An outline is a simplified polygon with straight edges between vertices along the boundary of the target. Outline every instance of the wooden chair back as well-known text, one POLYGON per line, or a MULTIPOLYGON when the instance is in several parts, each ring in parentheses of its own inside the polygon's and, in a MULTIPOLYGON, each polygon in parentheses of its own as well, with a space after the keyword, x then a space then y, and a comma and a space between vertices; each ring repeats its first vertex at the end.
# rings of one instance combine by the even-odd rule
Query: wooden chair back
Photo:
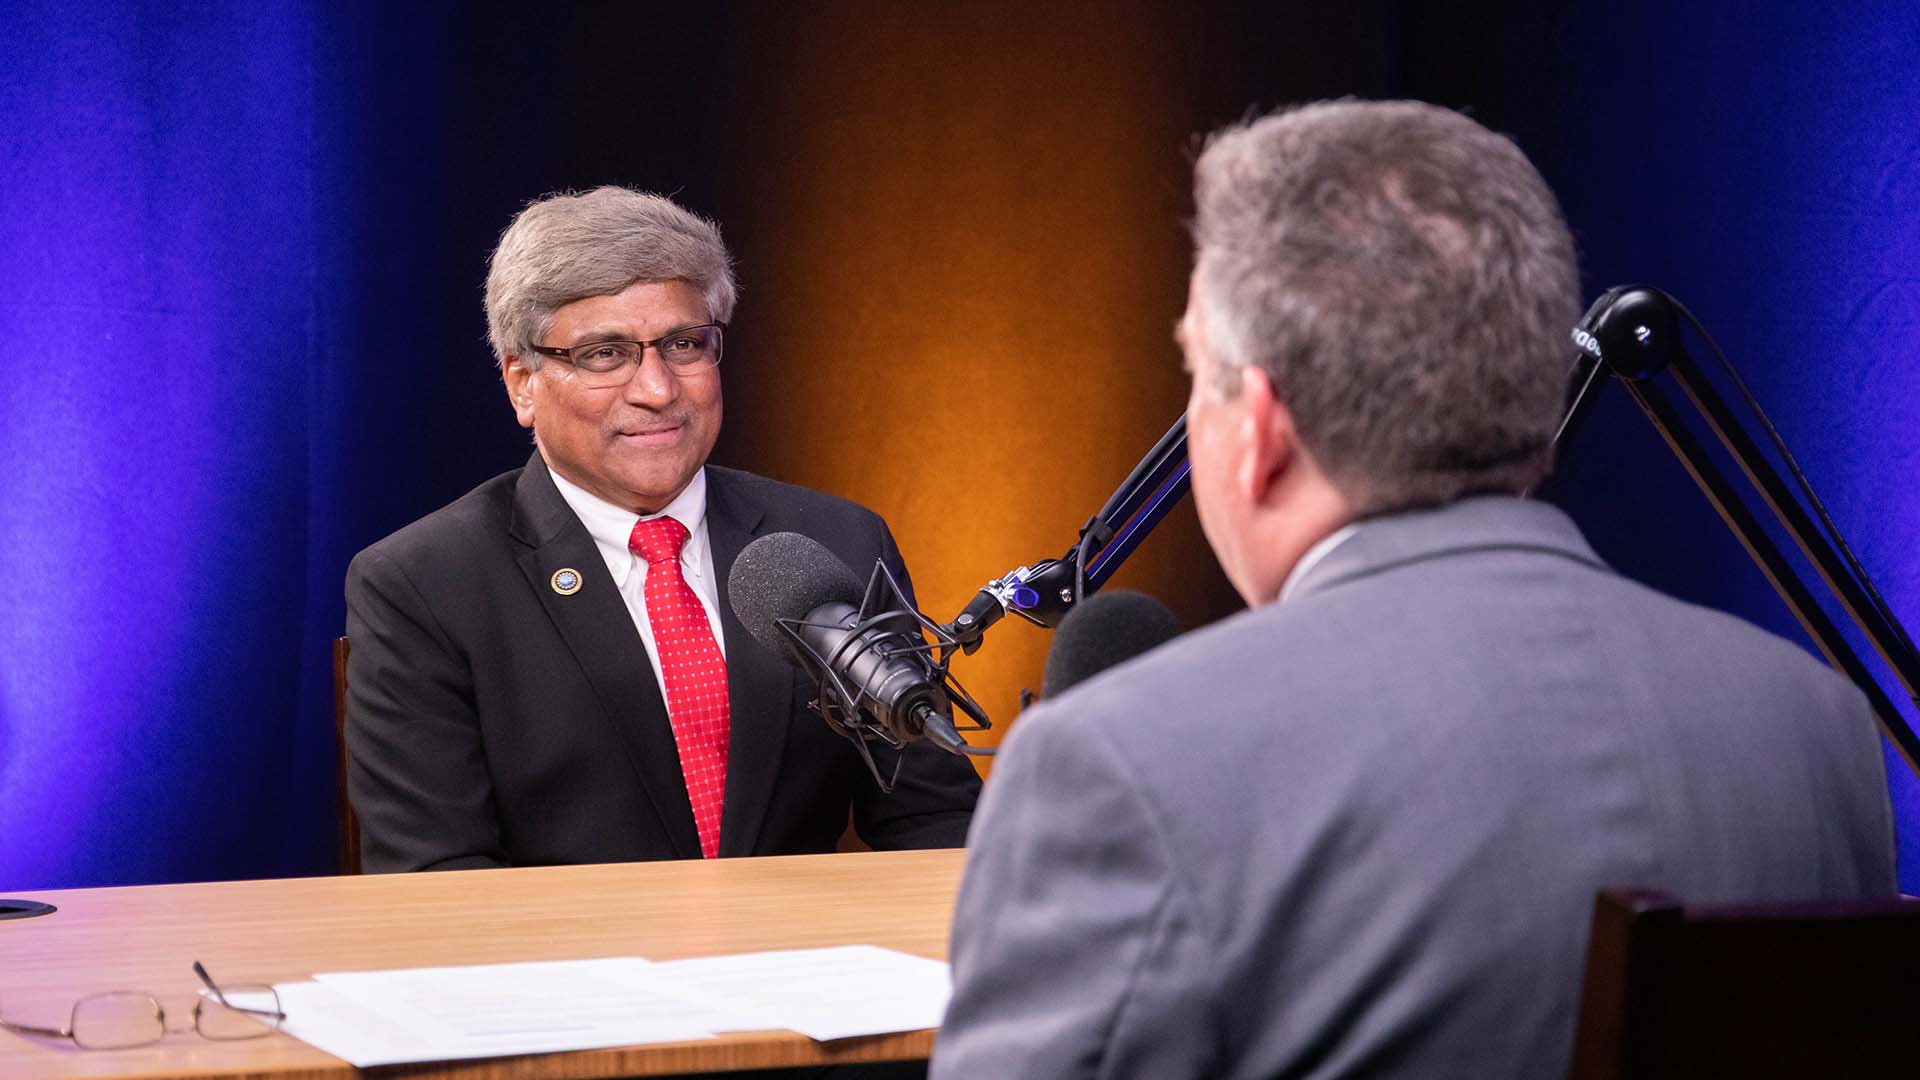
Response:
POLYGON ((1650 890, 1608 889, 1598 895, 1592 927, 1571 1071, 1572 1080, 1648 1080, 1672 1077, 1869 1077, 1920 1074, 1920 901, 1897 900, 1791 905, 1687 907, 1671 896, 1650 890))
POLYGON ((349 638, 343 636, 333 640, 332 649, 336 784, 338 808, 338 844, 340 873, 351 875, 361 873, 360 834, 357 818, 349 799, 347 780, 347 756, 344 732, 346 715, 347 667, 350 650, 349 638))

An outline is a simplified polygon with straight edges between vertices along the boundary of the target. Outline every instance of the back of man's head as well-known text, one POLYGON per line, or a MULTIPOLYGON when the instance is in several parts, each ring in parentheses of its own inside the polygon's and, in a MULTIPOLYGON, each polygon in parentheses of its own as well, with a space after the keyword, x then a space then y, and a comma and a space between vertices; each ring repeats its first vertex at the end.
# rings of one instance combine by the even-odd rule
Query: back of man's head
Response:
POLYGON ((1515 144, 1456 113, 1420 103, 1341 101, 1287 109, 1213 135, 1196 164, 1195 294, 1228 380, 1249 362, 1265 370, 1308 451, 1359 514, 1443 503, 1469 494, 1525 491, 1546 474, 1565 392, 1567 332, 1578 317, 1578 279, 1572 239, 1552 193, 1515 144))

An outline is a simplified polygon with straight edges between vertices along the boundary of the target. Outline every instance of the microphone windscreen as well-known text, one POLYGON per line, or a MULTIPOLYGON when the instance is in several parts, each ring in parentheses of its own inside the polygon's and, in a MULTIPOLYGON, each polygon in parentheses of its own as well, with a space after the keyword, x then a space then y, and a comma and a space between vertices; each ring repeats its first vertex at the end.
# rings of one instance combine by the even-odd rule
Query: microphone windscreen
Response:
POLYGON ((765 535, 748 543, 733 564, 728 577, 728 602, 744 627, 766 650, 798 664, 794 644, 777 624, 780 619, 803 619, 818 606, 836 601, 859 607, 865 590, 850 568, 824 545, 799 533, 783 532, 765 535))
POLYGON ((1155 598, 1129 590, 1108 590, 1086 597, 1063 619, 1056 630, 1046 659, 1043 677, 1043 697, 1050 698, 1107 669, 1146 652, 1178 636, 1182 631, 1172 611, 1155 598))

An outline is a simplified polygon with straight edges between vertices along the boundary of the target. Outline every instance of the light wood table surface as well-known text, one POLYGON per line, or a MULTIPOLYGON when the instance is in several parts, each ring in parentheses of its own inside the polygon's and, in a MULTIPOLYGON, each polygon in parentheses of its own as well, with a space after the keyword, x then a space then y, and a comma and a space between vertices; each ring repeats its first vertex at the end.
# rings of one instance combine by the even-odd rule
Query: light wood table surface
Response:
MULTIPOLYGON (((7 894, 54 904, 57 914, 0 923, 0 1003, 9 1018, 63 1026, 72 1001, 85 994, 116 989, 150 991, 167 1009, 169 1027, 188 1023, 197 983, 190 964, 199 959, 222 984, 299 981, 317 972, 625 956, 664 960, 765 950, 865 943, 942 960, 964 852, 949 850, 229 882, 7 894)), ((809 1064, 926 1058, 932 1031, 818 1044, 794 1032, 737 1033, 706 1041, 370 1069, 374 1075, 474 1079, 634 1076, 809 1064)), ((187 1031, 145 1048, 84 1052, 63 1041, 35 1039, 0 1030, 0 1077, 15 1080, 43 1077, 246 1077, 299 1080, 358 1076, 353 1067, 283 1033, 244 1042, 214 1043, 187 1031)))

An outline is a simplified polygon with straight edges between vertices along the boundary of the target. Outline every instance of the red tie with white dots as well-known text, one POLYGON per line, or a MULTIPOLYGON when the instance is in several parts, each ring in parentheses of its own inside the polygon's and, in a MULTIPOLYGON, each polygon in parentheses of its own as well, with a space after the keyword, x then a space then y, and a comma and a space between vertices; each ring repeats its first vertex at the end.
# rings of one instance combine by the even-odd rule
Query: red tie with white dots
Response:
POLYGON ((687 528, 671 516, 638 521, 629 537, 629 549, 648 563, 644 587, 645 606, 666 688, 666 703, 703 856, 717 858, 729 741, 729 699, 725 664, 704 607, 681 573, 680 552, 689 535, 687 528))

